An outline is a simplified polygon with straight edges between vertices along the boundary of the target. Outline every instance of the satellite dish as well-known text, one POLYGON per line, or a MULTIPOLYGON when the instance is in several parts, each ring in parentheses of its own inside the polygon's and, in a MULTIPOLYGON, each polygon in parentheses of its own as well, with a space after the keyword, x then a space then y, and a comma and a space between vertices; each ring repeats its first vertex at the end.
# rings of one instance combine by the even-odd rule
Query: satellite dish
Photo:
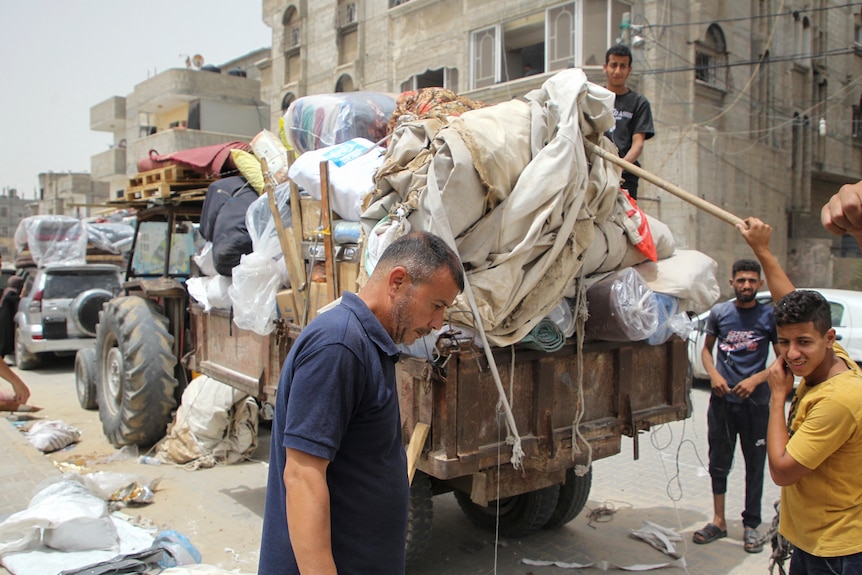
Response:
POLYGON ((192 59, 192 63, 194 67, 198 69, 202 67, 204 63, 204 58, 203 56, 199 54, 195 54, 192 59))

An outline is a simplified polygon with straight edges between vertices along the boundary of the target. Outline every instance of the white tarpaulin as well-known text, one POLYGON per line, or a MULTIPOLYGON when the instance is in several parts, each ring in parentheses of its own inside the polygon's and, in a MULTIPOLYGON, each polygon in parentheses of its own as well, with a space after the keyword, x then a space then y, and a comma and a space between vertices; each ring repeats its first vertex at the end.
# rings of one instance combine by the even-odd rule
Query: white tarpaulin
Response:
MULTIPOLYGON (((403 125, 398 129, 379 173, 376 201, 392 190, 407 207, 413 228, 453 237, 473 289, 488 338, 497 346, 519 342, 562 298, 564 291, 581 269, 581 255, 592 244, 595 223, 611 217, 618 192, 619 168, 596 157, 588 157, 581 139, 586 137, 615 152, 612 144, 600 135, 614 124, 612 92, 588 82, 582 70, 572 69, 558 73, 526 96, 527 102, 513 101, 465 113, 434 133, 434 123, 426 121, 403 125), (451 235, 440 227, 444 219, 451 235)), ((451 322, 472 325, 470 307, 462 294, 450 314, 451 322)), ((364 215, 380 216, 379 208, 364 215)))

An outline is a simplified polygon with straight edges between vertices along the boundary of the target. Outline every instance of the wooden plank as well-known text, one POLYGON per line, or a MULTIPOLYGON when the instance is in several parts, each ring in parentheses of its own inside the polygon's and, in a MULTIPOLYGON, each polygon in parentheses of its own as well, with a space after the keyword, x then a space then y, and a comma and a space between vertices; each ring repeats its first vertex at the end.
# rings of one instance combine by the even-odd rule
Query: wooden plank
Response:
POLYGON ((430 430, 430 426, 422 422, 417 422, 410 439, 407 449, 407 457, 408 479, 411 485, 414 476, 418 459, 421 453, 430 430))
MULTIPOLYGON (((261 167, 265 177, 265 183, 264 190, 267 196, 272 217, 273 217, 279 241, 283 254, 286 259, 286 263, 289 275, 292 279, 300 277, 302 268, 296 246, 292 243, 293 235, 286 232, 276 200, 274 188, 274 180, 269 173, 266 160, 261 158, 261 167)), ((294 300, 293 309, 297 310, 299 309, 297 297, 299 286, 291 291, 294 300)))
POLYGON ((327 282, 327 295, 330 301, 336 300, 337 294, 337 267, 335 261, 335 252, 333 240, 333 235, 331 231, 332 221, 332 215, 330 201, 330 193, 328 161, 321 161, 320 166, 321 194, 322 204, 322 222, 327 282))

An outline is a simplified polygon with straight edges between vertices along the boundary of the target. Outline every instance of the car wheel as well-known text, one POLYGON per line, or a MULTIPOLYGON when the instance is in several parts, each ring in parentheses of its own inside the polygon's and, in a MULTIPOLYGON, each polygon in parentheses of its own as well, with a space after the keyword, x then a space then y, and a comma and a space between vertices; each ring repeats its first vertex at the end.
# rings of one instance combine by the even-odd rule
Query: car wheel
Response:
POLYGON ((96 355, 94 348, 86 348, 78 351, 75 358, 75 380, 77 397, 82 408, 88 410, 94 410, 98 407, 97 396, 96 376, 97 372, 96 355))
POLYGON ((100 376, 97 386, 98 405, 104 433, 110 442, 117 447, 134 444, 142 446, 152 445, 165 435, 173 411, 177 404, 174 394, 178 384, 174 371, 177 361, 172 351, 174 338, 169 332, 167 319, 153 301, 135 296, 116 298, 104 305, 98 327, 96 349, 100 376))
POLYGON ((14 347, 15 353, 15 362, 17 367, 22 370, 29 370, 37 368, 40 363, 40 359, 38 355, 27 350, 23 342, 23 339, 20 334, 20 329, 16 327, 15 334, 15 343, 14 347))

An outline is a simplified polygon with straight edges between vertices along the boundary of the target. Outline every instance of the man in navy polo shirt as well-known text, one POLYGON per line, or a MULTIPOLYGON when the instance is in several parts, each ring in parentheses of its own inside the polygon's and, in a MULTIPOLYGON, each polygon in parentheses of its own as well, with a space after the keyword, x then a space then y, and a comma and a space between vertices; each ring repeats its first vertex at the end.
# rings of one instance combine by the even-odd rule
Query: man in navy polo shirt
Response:
POLYGON ((366 285, 355 295, 346 291, 340 304, 322 314, 306 327, 291 349, 283 367, 276 402, 259 568, 260 574, 360 574, 403 575, 409 491, 398 400, 395 370, 399 343, 408 344, 442 326, 444 312, 464 286, 463 272, 457 256, 439 237, 419 231, 400 238, 385 250, 366 285))

